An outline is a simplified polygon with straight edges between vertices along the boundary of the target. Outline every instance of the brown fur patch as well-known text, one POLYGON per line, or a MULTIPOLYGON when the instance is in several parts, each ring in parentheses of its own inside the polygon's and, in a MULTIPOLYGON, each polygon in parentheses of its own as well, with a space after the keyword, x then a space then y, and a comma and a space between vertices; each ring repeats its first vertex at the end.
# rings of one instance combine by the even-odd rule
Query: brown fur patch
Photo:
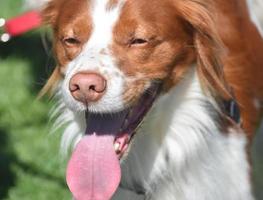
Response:
POLYGON ((168 83, 175 83, 175 80, 170 82, 170 79, 177 79, 177 77, 171 77, 171 72, 173 71, 180 72, 179 68, 184 64, 184 66, 189 66, 193 61, 193 51, 191 38, 186 32, 181 19, 179 19, 178 14, 171 4, 166 1, 161 2, 155 0, 150 2, 146 1, 127 1, 122 11, 119 22, 116 25, 114 29, 114 40, 111 48, 113 55, 116 60, 117 64, 127 77, 137 77, 138 73, 142 77, 127 86, 124 100, 127 100, 130 95, 134 96, 139 93, 138 97, 144 92, 145 86, 152 80, 164 80, 168 83), (134 45, 130 42, 136 38, 148 41, 144 44, 134 45), (160 11, 159 7, 163 7, 160 11))
POLYGON ((257 127, 262 109, 255 108, 254 99, 263 100, 263 83, 262 79, 263 75, 263 57, 262 59, 263 51, 263 40, 255 26, 251 21, 247 8, 247 2, 244 0, 232 0, 233 4, 227 1, 221 0, 217 0, 215 5, 217 10, 215 14, 216 27, 219 34, 227 49, 226 54, 223 60, 225 77, 227 81, 232 88, 236 98, 240 106, 243 126, 251 140, 254 132, 257 127))

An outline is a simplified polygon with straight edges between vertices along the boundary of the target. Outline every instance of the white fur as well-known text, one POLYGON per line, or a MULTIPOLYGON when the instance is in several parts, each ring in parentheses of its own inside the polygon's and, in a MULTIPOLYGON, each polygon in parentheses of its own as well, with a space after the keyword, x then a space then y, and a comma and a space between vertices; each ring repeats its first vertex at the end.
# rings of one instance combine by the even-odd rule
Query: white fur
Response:
MULTIPOLYGON (((213 106, 207 100, 201 89, 197 76, 193 69, 182 82, 167 94, 162 96, 156 103, 154 107, 147 117, 146 121, 140 129, 135 138, 127 158, 123 163, 122 170, 122 187, 131 189, 138 188, 143 188, 146 192, 147 196, 147 200, 242 200, 252 200, 251 190, 249 180, 249 168, 246 155, 246 136, 241 132, 237 132, 229 129, 229 133, 221 133, 216 123, 211 116, 214 114, 212 110, 208 110, 208 106, 213 106)), ((129 196, 123 197, 120 191, 113 200, 129 199, 129 196)))
POLYGON ((61 92, 58 92, 55 98, 57 102, 51 111, 51 120, 55 120, 54 124, 52 128, 52 133, 61 128, 64 128, 64 131, 61 142, 61 153, 64 158, 68 155, 69 150, 77 144, 82 137, 85 132, 86 127, 85 118, 85 113, 83 112, 75 112, 69 109, 64 102, 62 96, 61 92))
POLYGON ((114 26, 118 20, 120 12, 120 8, 122 7, 122 1, 119 2, 117 6, 111 9, 106 9, 107 7, 108 0, 96 0, 92 2, 92 12, 93 30, 90 38, 80 55, 68 64, 65 75, 65 79, 62 85, 62 93, 66 103, 68 107, 75 111, 82 112, 86 110, 86 106, 79 102, 74 99, 71 95, 69 89, 69 83, 72 76, 79 72, 86 71, 90 71, 99 73, 106 78, 107 82, 107 89, 105 95, 97 102, 89 104, 89 110, 95 112, 116 112, 123 109, 124 107, 122 99, 122 96, 124 88, 124 80, 125 78, 122 72, 117 68, 114 60, 111 54, 109 47, 112 42, 112 34, 114 26))
POLYGON ((252 21, 254 22, 261 34, 263 37, 263 0, 247 0, 250 14, 251 16, 252 21))

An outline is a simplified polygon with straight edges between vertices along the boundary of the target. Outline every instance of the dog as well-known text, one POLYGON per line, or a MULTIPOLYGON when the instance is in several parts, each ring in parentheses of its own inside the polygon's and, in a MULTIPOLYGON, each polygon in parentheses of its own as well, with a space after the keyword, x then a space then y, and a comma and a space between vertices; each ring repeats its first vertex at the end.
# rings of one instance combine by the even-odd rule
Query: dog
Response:
POLYGON ((66 153, 70 147, 74 148, 67 170, 67 182, 75 200, 143 199, 152 200, 254 200, 251 183, 249 147, 262 114, 263 86, 263 41, 259 22, 254 15, 255 1, 235 0, 139 0, 50 0, 42 12, 44 21, 52 27, 54 35, 53 43, 57 66, 40 95, 50 92, 59 100, 53 115, 58 117, 56 126, 67 123, 62 140, 62 148, 66 153))

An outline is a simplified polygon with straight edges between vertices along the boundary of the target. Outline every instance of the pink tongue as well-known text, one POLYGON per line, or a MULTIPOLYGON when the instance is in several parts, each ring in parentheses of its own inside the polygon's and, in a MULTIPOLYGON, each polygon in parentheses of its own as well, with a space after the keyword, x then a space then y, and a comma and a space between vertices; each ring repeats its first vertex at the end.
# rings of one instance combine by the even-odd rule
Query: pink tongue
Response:
POLYGON ((75 149, 70 160, 68 164, 67 173, 67 183, 73 195, 76 200, 110 200, 119 185, 121 177, 120 163, 116 154, 113 147, 114 137, 113 135, 98 135, 94 134, 84 136, 75 149))

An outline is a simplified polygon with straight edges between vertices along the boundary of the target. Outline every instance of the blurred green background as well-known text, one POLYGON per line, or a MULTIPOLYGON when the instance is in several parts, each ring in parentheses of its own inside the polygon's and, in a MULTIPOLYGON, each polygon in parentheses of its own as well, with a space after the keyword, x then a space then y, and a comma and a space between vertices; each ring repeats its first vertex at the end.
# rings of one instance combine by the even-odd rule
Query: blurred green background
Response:
MULTIPOLYGON (((42 43, 43 34, 39 31, 35 31, 21 37, 13 39, 6 44, 0 43, 0 145, 0 199, 17 200, 64 200, 71 199, 71 196, 67 189, 64 176, 65 164, 61 159, 59 155, 59 144, 60 134, 49 135, 52 123, 49 123, 48 112, 53 103, 44 99, 40 101, 36 101, 36 96, 41 87, 50 73, 53 65, 51 57, 50 46, 46 52, 42 43)), ((22 13, 24 9, 21 0, 0 0, 0 17, 8 18, 16 15, 22 13)))
MULTIPOLYGON (((51 124, 53 123, 49 123, 48 112, 53 103, 45 99, 38 101, 35 99, 38 92, 52 70, 53 63, 49 44, 43 42, 43 31, 34 31, 21 37, 14 38, 6 44, 0 43, 0 148, 0 199, 13 200, 64 200, 71 199, 71 196, 67 189, 64 176, 65 166, 65 161, 61 160, 59 153, 59 145, 60 133, 49 135, 51 124)), ((254 145, 253 154, 255 191, 258 200, 263 200, 263 134, 258 134, 254 145)), ((0 17, 8 18, 19 14, 24 11, 22 0, 0 0, 0 17)))

